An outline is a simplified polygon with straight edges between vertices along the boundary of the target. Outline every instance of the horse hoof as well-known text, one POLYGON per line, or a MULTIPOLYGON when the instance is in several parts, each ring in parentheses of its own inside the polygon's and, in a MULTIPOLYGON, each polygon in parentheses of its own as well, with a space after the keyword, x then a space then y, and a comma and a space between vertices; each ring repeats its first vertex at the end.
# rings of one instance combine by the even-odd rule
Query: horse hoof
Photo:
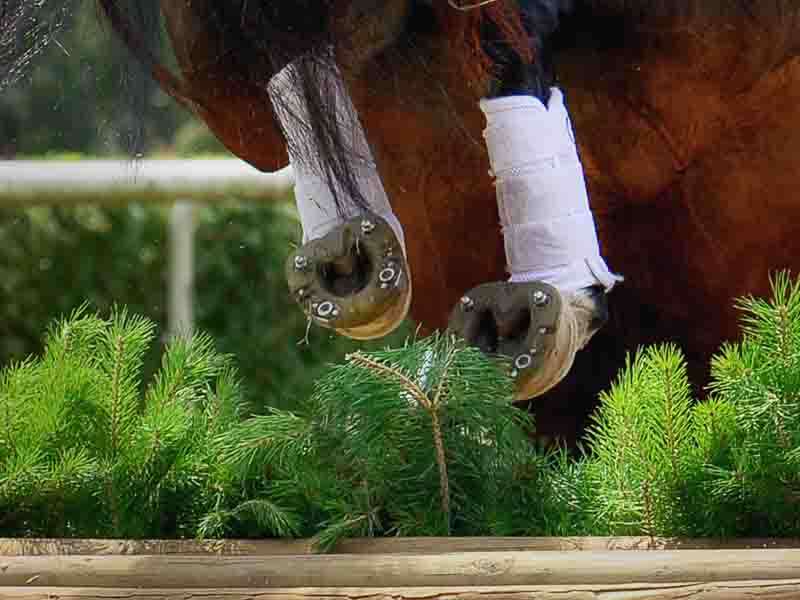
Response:
POLYGON ((401 245, 392 229, 383 218, 369 214, 348 220, 323 237, 307 243, 289 257, 286 264, 286 272, 290 293, 309 317, 316 323, 353 339, 366 340, 385 336, 400 325, 408 313, 412 294, 409 270, 401 245))
POLYGON ((580 293, 566 301, 555 287, 541 282, 519 283, 498 282, 478 286, 465 295, 451 313, 448 329, 488 355, 511 358, 511 375, 516 381, 514 400, 522 400, 539 396, 553 387, 570 371, 575 355, 602 323, 605 295, 601 294, 602 301, 594 295, 580 293))

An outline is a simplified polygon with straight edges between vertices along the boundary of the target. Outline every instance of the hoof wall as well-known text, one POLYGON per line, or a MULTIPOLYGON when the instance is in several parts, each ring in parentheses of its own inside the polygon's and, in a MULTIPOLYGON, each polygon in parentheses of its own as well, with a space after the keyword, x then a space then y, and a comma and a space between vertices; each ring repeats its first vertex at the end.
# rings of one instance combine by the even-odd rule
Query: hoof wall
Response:
POLYGON ((502 356, 511 360, 510 373, 516 382, 515 401, 541 395, 562 379, 572 365, 577 344, 573 342, 576 324, 569 317, 569 310, 557 288, 541 282, 519 283, 497 282, 479 286, 466 293, 451 313, 448 329, 489 356, 502 356))
POLYGON ((364 340, 383 337, 398 327, 407 315, 412 295, 409 269, 401 245, 389 224, 378 216, 368 214, 345 222, 323 237, 307 243, 287 258, 286 273, 290 293, 310 319, 321 326, 335 330, 339 334, 355 339, 364 340))

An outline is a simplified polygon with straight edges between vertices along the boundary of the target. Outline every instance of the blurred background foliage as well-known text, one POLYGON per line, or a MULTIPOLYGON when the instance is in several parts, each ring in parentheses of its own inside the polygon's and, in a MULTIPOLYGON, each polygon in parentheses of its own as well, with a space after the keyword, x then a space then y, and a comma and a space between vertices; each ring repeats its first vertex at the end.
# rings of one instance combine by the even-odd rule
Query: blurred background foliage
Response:
POLYGON ((26 78, 0 95, 0 156, 5 158, 75 154, 99 156, 120 155, 131 151, 152 154, 158 153, 225 152, 224 148, 207 131, 201 123, 162 92, 150 78, 142 76, 137 63, 128 60, 127 51, 112 34, 110 28, 101 18, 94 0, 76 1, 65 26, 55 37, 43 54, 36 59, 26 78))
MULTIPOLYGON (((107 313, 114 304, 126 305, 132 312, 148 316, 166 332, 166 246, 168 208, 132 204, 124 208, 74 207, 36 207, 0 210, 0 366, 40 352, 43 333, 53 319, 71 312, 87 300, 92 308, 107 313)), ((248 399, 257 413, 267 406, 287 408, 306 396, 324 363, 338 361, 355 347, 375 348, 398 342, 408 334, 408 328, 379 343, 359 344, 334 337, 329 331, 312 328, 307 345, 299 343, 306 337, 306 320, 288 295, 282 266, 293 245, 300 241, 300 227, 293 206, 282 204, 254 206, 232 201, 225 205, 199 207, 196 241, 196 320, 198 328, 212 335, 219 351, 234 354, 248 399)), ((226 151, 199 121, 177 105, 150 82, 130 84, 132 64, 99 17, 93 0, 78 3, 69 24, 36 62, 26 79, 0 94, 0 158, 79 157, 111 157, 133 152, 151 157, 226 155, 226 151)), ((161 349, 155 349, 148 367, 153 370, 161 349)))

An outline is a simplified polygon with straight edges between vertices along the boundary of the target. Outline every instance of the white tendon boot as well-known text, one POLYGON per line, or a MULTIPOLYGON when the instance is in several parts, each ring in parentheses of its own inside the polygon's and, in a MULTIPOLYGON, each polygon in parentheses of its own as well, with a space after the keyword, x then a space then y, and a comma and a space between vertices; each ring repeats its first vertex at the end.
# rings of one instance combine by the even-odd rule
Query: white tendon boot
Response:
MULTIPOLYGON (((593 322, 596 305, 589 288, 600 285, 606 293, 622 278, 612 273, 601 256, 594 220, 590 207, 582 166, 579 158, 569 115, 560 89, 552 88, 548 107, 534 96, 512 96, 483 100, 480 104, 488 122, 484 134, 496 187, 499 214, 503 232, 511 284, 542 282, 557 290, 561 306, 550 356, 541 363, 540 372, 529 380, 520 396, 530 397, 544 393, 564 377, 571 367, 576 352, 584 347, 594 333, 593 322)), ((537 290, 538 296, 543 297, 547 290, 537 290)))
POLYGON ((332 90, 333 106, 327 108, 336 113, 344 152, 352 167, 357 186, 368 206, 367 212, 355 205, 335 181, 339 206, 338 211, 334 194, 321 166, 323 158, 317 148, 309 125, 311 117, 303 94, 296 81, 295 67, 290 64, 272 79, 269 89, 276 115, 287 138, 288 150, 295 177, 295 199, 303 231, 303 246, 288 259, 286 272, 290 291, 309 317, 319 324, 354 339, 370 339, 384 336, 400 324, 408 312, 411 298, 411 283, 405 255, 405 245, 402 227, 392 210, 364 132, 340 74, 335 68, 320 69, 320 75, 327 78, 323 88, 332 90))
POLYGON ((547 108, 534 96, 511 96, 481 101, 481 107, 487 119, 487 127, 484 133, 492 170, 495 177, 499 212, 504 237, 511 282, 546 281, 564 293, 571 293, 593 285, 602 285, 607 292, 622 278, 611 273, 600 253, 593 215, 591 211, 583 173, 570 120, 561 91, 552 87, 550 100, 547 108))
MULTIPOLYGON (((294 66, 290 64, 273 77, 269 85, 270 96, 276 99, 273 103, 277 117, 287 138, 289 156, 295 178, 295 194, 297 207, 303 229, 303 244, 322 237, 349 219, 362 215, 362 211, 337 188, 341 209, 341 215, 337 210, 332 190, 322 173, 320 165, 322 159, 311 135, 310 116, 302 91, 295 85, 294 66)), ((338 121, 343 143, 357 180, 358 186, 371 212, 387 221, 404 248, 404 239, 402 227, 393 212, 379 175, 376 164, 355 108, 338 71, 331 67, 323 71, 329 79, 324 83, 335 91, 333 95, 338 121)))

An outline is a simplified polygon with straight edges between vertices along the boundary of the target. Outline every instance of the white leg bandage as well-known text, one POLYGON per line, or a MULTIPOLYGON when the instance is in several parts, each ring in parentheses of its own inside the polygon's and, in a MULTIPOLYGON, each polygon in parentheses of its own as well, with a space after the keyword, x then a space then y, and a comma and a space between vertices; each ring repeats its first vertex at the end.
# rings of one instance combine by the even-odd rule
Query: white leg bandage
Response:
MULTIPOLYGON (((304 95, 296 84, 291 63, 271 79, 269 88, 276 114, 288 139, 289 155, 295 176, 295 198, 303 229, 303 243, 324 236, 344 221, 359 215, 362 211, 337 188, 343 215, 337 211, 333 194, 320 166, 322 160, 311 136, 310 117, 304 95)), ((360 190, 371 211, 387 221, 405 250, 402 226, 392 211, 387 195, 383 187, 373 156, 356 112, 339 72, 329 68, 325 72, 330 79, 326 84, 334 91, 335 106, 330 108, 338 115, 339 129, 360 190)))
POLYGON ((484 132, 492 170, 495 177, 499 212, 504 237, 511 282, 543 281, 569 293, 593 285, 601 285, 608 291, 622 278, 610 272, 600 253, 594 219, 590 209, 583 171, 578 154, 569 116, 560 89, 552 88, 548 108, 534 96, 513 96, 482 100, 481 107, 487 119, 487 127, 484 132))

